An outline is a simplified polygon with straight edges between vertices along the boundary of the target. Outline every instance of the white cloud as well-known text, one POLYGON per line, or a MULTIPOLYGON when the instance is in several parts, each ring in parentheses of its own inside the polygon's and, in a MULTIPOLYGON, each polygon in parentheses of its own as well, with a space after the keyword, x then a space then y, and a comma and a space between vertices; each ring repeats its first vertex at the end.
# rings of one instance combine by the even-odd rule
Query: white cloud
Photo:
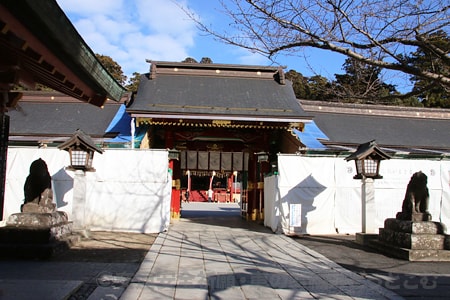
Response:
POLYGON ((123 0, 103 0, 99 1, 85 0, 58 0, 57 2, 66 14, 68 13, 75 14, 79 16, 90 17, 93 15, 116 15, 121 13, 126 5, 129 4, 129 1, 123 0))
POLYGON ((124 61, 125 61, 127 66, 134 66, 134 70, 130 69, 126 71, 131 73, 136 71, 140 73, 148 71, 148 65, 146 62, 147 59, 156 60, 181 61, 187 56, 187 52, 184 46, 170 36, 163 34, 143 35, 140 33, 135 33, 127 36, 123 41, 126 51, 124 57, 119 58, 124 61))
POLYGON ((212 8, 217 7, 217 1, 189 0, 103 0, 99 1, 85 0, 57 0, 59 4, 93 52, 109 56, 119 64, 126 76, 131 77, 133 72, 145 73, 149 71, 149 66, 145 59, 171 61, 181 61, 188 57, 192 57, 199 61, 203 57, 208 57, 218 63, 231 63, 265 65, 269 64, 268 60, 261 56, 240 48, 231 46, 215 41, 210 37, 206 37, 199 32, 195 24, 180 7, 195 6, 195 13, 211 22, 218 26, 224 26, 222 16, 212 8))
MULTIPOLYGON (((138 0, 132 1, 110 0, 95 1, 89 0, 58 0, 58 3, 71 20, 77 30, 92 50, 96 53, 109 56, 121 65, 126 76, 130 77, 133 72, 148 72, 148 66, 145 59, 179 61, 187 57, 190 49, 195 46, 196 29, 194 24, 173 1, 161 0, 138 0)), ((184 1, 179 3, 185 5, 184 1)))
POLYGON ((247 50, 242 49, 238 49, 240 50, 237 54, 237 59, 239 64, 254 65, 267 65, 272 63, 267 59, 267 58, 262 55, 258 53, 253 53, 247 50))
MULTIPOLYGON (((154 32, 163 33, 174 37, 191 36, 195 35, 196 30, 194 22, 188 18, 188 17, 174 1, 160 0, 155 0, 151 1, 145 0, 137 0, 136 3, 139 21, 139 22, 143 28, 147 28, 154 32)), ((184 1, 178 3, 185 6, 184 1)))

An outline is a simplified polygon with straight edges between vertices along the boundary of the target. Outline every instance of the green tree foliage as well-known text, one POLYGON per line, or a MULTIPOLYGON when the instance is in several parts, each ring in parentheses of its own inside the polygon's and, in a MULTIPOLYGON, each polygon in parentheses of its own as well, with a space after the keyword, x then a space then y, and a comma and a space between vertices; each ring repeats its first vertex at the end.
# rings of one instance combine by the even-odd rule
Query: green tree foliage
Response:
POLYGON ((207 57, 203 57, 200 62, 202 64, 211 64, 213 63, 211 58, 207 57))
MULTIPOLYGON (((450 64, 443 64, 439 58, 434 54, 438 51, 443 51, 448 54, 450 51, 450 39, 449 34, 441 30, 431 34, 427 38, 430 42, 430 46, 426 48, 419 48, 409 56, 409 62, 411 66, 425 70, 445 76, 450 77, 450 64)), ((425 107, 433 107, 450 108, 450 87, 443 84, 436 80, 431 80, 416 76, 412 76, 411 79, 414 83, 413 91, 424 91, 417 95, 425 107)))
POLYGON ((195 59, 191 57, 189 57, 185 58, 182 62, 183 63, 198 63, 195 59))
POLYGON ((307 99, 316 100, 327 101, 334 100, 335 97, 333 89, 332 83, 328 81, 328 79, 324 77, 319 75, 314 75, 316 76, 309 77, 307 82, 309 86, 309 95, 307 99))
POLYGON ((212 64, 213 62, 211 58, 207 57, 201 57, 203 58, 199 62, 193 58, 191 57, 187 57, 181 62, 184 63, 195 63, 208 64, 212 64))
POLYGON ((96 57, 105 68, 115 80, 123 86, 127 80, 127 76, 125 76, 120 65, 110 57, 104 55, 96 54, 96 57))
POLYGON ((135 92, 137 92, 138 88, 140 82, 141 74, 137 72, 134 72, 132 77, 129 79, 128 83, 125 87, 128 91, 135 92))
POLYGON ((335 100, 336 97, 333 91, 333 85, 328 79, 324 77, 319 75, 315 75, 311 77, 305 77, 300 73, 294 70, 290 70, 285 73, 286 78, 292 82, 293 89, 295 94, 298 99, 312 100, 325 101, 335 100))
POLYGON ((369 102, 376 103, 381 101, 390 95, 397 93, 394 86, 384 83, 380 78, 381 68, 376 66, 369 65, 365 63, 352 58, 347 58, 343 65, 343 69, 347 72, 344 74, 335 74, 334 90, 334 94, 336 98, 344 102, 369 102))
POLYGON ((355 60, 349 59, 344 63, 343 68, 346 72, 345 74, 335 74, 336 80, 331 81, 324 77, 319 75, 315 75, 311 77, 306 77, 294 70, 286 71, 286 78, 291 81, 296 97, 300 99, 311 100, 355 103, 384 104, 403 106, 423 106, 416 97, 410 96, 402 96, 396 91, 394 86, 384 83, 378 77, 380 70, 369 65, 365 65, 355 60))
POLYGON ((310 94, 308 82, 307 81, 308 79, 301 74, 294 70, 289 70, 289 71, 285 73, 286 79, 290 80, 292 83, 293 89, 295 94, 297 98, 302 99, 309 99, 310 94))

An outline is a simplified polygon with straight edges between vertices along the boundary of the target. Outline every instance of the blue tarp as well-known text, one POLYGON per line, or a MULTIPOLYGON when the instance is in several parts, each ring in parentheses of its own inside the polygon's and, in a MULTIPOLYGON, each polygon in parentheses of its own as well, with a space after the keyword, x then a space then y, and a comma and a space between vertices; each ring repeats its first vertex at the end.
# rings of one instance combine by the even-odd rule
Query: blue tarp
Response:
MULTIPOLYGON (((115 116, 106 130, 106 133, 117 132, 118 134, 116 137, 105 141, 108 143, 130 143, 132 138, 131 135, 131 125, 132 119, 130 115, 126 111, 126 107, 122 104, 119 109, 115 116)), ((146 132, 146 128, 138 127, 136 130, 134 139, 135 143, 139 144, 146 132)))
POLYGON ((328 138, 312 120, 310 123, 306 123, 303 132, 294 128, 293 131, 297 137, 300 141, 302 143, 308 148, 311 149, 326 149, 327 147, 322 144, 319 140, 320 139, 324 139, 328 140, 328 138))

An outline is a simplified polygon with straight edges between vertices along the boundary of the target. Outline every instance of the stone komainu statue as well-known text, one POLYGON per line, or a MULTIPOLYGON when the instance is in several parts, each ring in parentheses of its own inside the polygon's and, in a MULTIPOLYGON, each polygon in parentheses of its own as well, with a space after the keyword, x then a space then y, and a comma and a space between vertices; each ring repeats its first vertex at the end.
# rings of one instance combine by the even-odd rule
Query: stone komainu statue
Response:
POLYGON ((52 200, 53 200, 53 196, 51 182, 51 177, 48 171, 45 161, 40 158, 34 161, 33 161, 30 167, 30 172, 26 179, 24 186, 24 197, 25 195, 24 204, 21 208, 21 211, 26 212, 51 212, 55 210, 55 205, 52 200))
POLYGON ((424 220, 432 219, 428 212, 429 196, 429 192, 427 186, 427 176, 422 172, 420 171, 413 174, 408 184, 402 206, 402 211, 397 214, 397 219, 408 220, 413 220, 413 214, 422 214, 426 215, 424 220))

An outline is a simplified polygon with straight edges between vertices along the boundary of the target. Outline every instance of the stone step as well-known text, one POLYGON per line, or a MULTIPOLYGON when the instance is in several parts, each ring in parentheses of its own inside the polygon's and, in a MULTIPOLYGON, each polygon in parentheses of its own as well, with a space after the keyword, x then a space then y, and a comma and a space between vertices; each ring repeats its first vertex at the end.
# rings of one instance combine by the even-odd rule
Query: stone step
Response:
POLYGON ((416 222, 418 221, 401 220, 393 218, 387 218, 384 223, 384 228, 389 230, 408 233, 415 234, 443 234, 445 231, 445 226, 443 223, 430 221, 424 221, 416 222))
POLYGON ((379 235, 379 241, 396 246, 402 248, 417 250, 442 250, 446 249, 446 236, 442 234, 415 234, 395 231, 384 228, 380 228, 379 235))
POLYGON ((386 255, 392 257, 394 257, 410 261, 446 261, 450 261, 450 250, 422 249, 410 249, 398 247, 380 241, 374 240, 370 242, 369 246, 386 255))

